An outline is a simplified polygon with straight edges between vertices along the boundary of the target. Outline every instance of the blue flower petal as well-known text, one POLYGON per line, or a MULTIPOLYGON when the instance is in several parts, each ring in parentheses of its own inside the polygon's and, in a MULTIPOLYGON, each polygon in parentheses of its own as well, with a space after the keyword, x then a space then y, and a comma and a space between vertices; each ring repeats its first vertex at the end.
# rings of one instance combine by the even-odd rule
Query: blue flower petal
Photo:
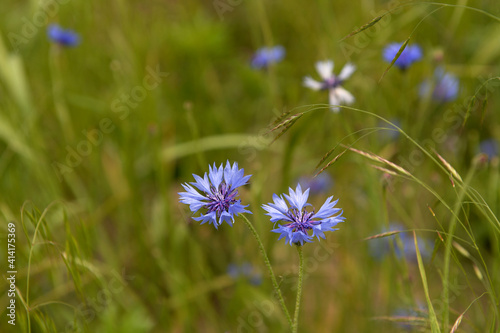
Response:
POLYGON ((300 211, 302 210, 304 206, 306 206, 311 205, 307 203, 307 201, 309 193, 309 188, 304 192, 303 193, 300 184, 298 184, 295 192, 290 187, 289 190, 289 195, 284 194, 284 195, 290 203, 291 207, 296 209, 300 211))

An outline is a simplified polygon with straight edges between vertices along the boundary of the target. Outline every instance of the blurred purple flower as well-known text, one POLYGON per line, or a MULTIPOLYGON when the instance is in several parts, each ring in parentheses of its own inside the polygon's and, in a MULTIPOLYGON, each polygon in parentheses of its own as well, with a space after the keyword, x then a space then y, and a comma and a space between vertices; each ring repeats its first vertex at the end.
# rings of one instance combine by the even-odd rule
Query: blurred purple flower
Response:
MULTIPOLYGON (((369 240, 369 248, 370 254, 374 259, 381 260, 393 251, 397 258, 405 257, 408 261, 417 262, 416 250, 412 233, 406 232, 401 232, 396 234, 379 238, 369 240)), ((433 244, 429 241, 418 236, 417 239, 421 256, 424 261, 431 257, 433 249, 433 244)), ((390 225, 389 230, 385 229, 381 233, 393 231, 403 231, 407 229, 400 224, 394 223, 390 225)))
POLYGON ((328 191, 332 187, 333 183, 332 177, 326 172, 324 172, 315 177, 302 177, 298 180, 302 188, 310 188, 311 193, 314 194, 324 193, 328 191))
POLYGON ((249 283, 253 285, 260 285, 262 282, 262 278, 261 273, 256 270, 250 263, 246 262, 240 264, 232 263, 228 265, 227 270, 227 274, 232 278, 236 280, 241 277, 246 278, 249 283))
POLYGON ((410 308, 400 308, 396 310, 393 314, 393 318, 399 320, 394 323, 403 330, 411 331, 418 327, 425 327, 427 320, 427 312, 426 307, 419 303, 418 309, 410 308))
MULTIPOLYGON (((421 48, 417 43, 412 45, 407 45, 394 64, 396 66, 403 70, 407 69, 413 63, 420 60, 423 56, 421 48)), ((383 51, 383 57, 386 62, 391 63, 399 51, 403 43, 393 42, 386 46, 383 51)))
POLYGON ((68 47, 73 47, 78 45, 80 41, 80 37, 77 33, 73 31, 68 29, 66 30, 62 28, 56 24, 50 24, 47 29, 47 34, 50 40, 60 45, 68 47))
POLYGON ((278 45, 274 47, 267 47, 261 48, 257 50, 251 61, 251 67, 258 69, 267 68, 270 64, 280 62, 285 56, 286 52, 283 46, 278 45))
POLYGON ((494 139, 486 139, 488 140, 483 140, 479 145, 479 151, 487 155, 489 160, 490 160, 495 157, 498 156, 498 142, 494 139))
MULTIPOLYGON (((380 120, 378 123, 378 126, 381 127, 381 131, 379 132, 379 136, 382 141, 393 141, 397 139, 400 135, 399 131, 396 127, 385 122, 380 120)), ((390 122, 399 127, 401 127, 401 123, 399 119, 389 119, 390 122)))
MULTIPOLYGON (((433 89, 432 93, 432 97, 435 101, 442 102, 447 102, 452 101, 456 99, 459 91, 459 80, 453 74, 447 73, 440 67, 435 69, 434 76, 433 89)), ((431 87, 431 83, 429 80, 425 80, 420 86, 419 92, 421 97, 427 96, 430 92, 431 87)))

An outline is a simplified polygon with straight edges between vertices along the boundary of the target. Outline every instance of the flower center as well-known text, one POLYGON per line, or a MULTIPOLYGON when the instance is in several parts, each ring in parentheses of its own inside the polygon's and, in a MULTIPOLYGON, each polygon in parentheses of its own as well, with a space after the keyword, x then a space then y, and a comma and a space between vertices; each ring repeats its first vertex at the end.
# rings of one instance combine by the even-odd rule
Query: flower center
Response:
POLYGON ((293 229, 293 232, 300 231, 307 233, 307 230, 311 230, 313 226, 322 223, 319 221, 313 221, 312 219, 315 213, 314 210, 312 212, 308 212, 304 209, 305 210, 300 211, 296 209, 291 209, 287 214, 294 222, 290 223, 286 226, 293 229))
POLYGON ((211 186, 211 194, 208 194, 208 198, 211 200, 206 205, 209 213, 216 211, 217 218, 219 217, 223 211, 228 211, 229 207, 236 202, 235 196, 236 197, 238 193, 237 189, 232 189, 230 185, 228 185, 223 181, 218 188, 211 186))
POLYGON ((341 85, 342 81, 337 78, 336 76, 333 76, 327 79, 322 82, 321 90, 327 90, 335 88, 340 85, 341 85))

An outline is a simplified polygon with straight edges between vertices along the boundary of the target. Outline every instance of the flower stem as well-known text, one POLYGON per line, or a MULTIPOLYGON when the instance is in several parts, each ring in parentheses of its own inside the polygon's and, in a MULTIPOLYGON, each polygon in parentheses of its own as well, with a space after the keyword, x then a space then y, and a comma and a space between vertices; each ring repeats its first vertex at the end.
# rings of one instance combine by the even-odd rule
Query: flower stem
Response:
POLYGON ((302 246, 300 245, 296 245, 299 256, 299 270, 298 281, 297 290, 296 301, 294 317, 292 329, 292 333, 296 333, 298 329, 298 321, 300 306, 302 290, 303 276, 304 271, 303 258, 303 253, 302 246))
POLYGON ((257 232, 251 223, 247 218, 247 217, 242 214, 240 215, 244 220, 250 230, 256 239, 259 245, 260 250, 264 258, 265 263, 269 271, 274 289, 277 296, 280 304, 287 319, 291 328, 292 326, 292 320, 286 306, 280 289, 275 276, 271 265, 268 257, 265 250, 262 242, 257 232))

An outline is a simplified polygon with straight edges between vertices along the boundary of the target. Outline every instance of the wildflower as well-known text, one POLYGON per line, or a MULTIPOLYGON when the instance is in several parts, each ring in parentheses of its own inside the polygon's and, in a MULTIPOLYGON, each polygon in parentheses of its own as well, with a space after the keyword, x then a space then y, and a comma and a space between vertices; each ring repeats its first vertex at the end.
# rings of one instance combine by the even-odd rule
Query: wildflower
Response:
POLYGON ((326 172, 324 172, 314 177, 300 177, 299 182, 303 188, 310 188, 311 193, 323 193, 328 191, 331 187, 333 183, 332 177, 326 172))
POLYGON ((400 120, 395 118, 391 118, 390 121, 393 125, 389 124, 386 122, 380 120, 377 125, 383 130, 379 132, 379 138, 383 141, 395 141, 400 135, 400 133, 397 127, 401 127, 401 122, 400 120))
POLYGON ((50 40, 56 43, 64 46, 69 47, 77 46, 80 42, 80 38, 78 34, 71 30, 66 30, 62 28, 56 24, 50 24, 47 30, 47 33, 50 40))
POLYGON ((245 263, 239 264, 231 263, 227 268, 227 274, 232 278, 236 280, 241 277, 246 278, 249 283, 253 285, 260 285, 262 282, 262 276, 250 263, 246 262, 245 263))
POLYGON ((479 148, 480 152, 487 155, 489 160, 493 159, 494 157, 498 156, 498 144, 496 140, 494 139, 487 139, 489 140, 484 140, 479 144, 479 148))
POLYGON ((342 215, 342 210, 339 208, 333 208, 339 200, 332 202, 332 196, 328 198, 316 214, 313 209, 310 213, 304 208, 311 205, 305 201, 307 201, 310 189, 303 192, 299 183, 296 190, 289 189, 289 195, 283 194, 291 206, 290 209, 282 196, 273 195, 273 202, 262 206, 263 208, 271 218, 271 222, 283 221, 287 224, 281 225, 272 231, 280 234, 279 240, 285 237, 287 243, 301 245, 305 242, 312 242, 312 238, 315 236, 319 239, 320 237, 324 239, 324 232, 338 230, 332 228, 345 219, 342 215), (312 229, 312 236, 307 232, 312 229))
POLYGON ((418 304, 418 308, 399 308, 394 311, 392 318, 397 326, 401 329, 408 331, 412 331, 420 327, 422 329, 426 322, 426 318, 425 314, 427 313, 426 307, 419 302, 418 304))
MULTIPOLYGON (((453 75, 444 71, 441 67, 440 67, 435 70, 434 75, 434 87, 432 93, 432 98, 439 102, 447 102, 456 99, 459 89, 459 82, 457 78, 453 75)), ((420 96, 423 97, 429 94, 431 88, 431 84, 428 79, 421 84, 420 89, 420 96)))
POLYGON ((261 48, 256 52, 251 61, 251 67, 258 69, 262 68, 266 68, 272 63, 276 63, 281 61, 284 57, 286 52, 283 46, 278 45, 274 47, 267 47, 261 48))
POLYGON ((242 213, 252 213, 244 209, 249 205, 245 206, 241 205, 241 200, 236 199, 238 195, 237 188, 247 183, 251 175, 244 176, 244 169, 238 169, 238 164, 235 162, 232 167, 228 160, 224 169, 222 163, 218 169, 214 163, 213 167, 209 167, 209 174, 205 173, 203 178, 197 175, 193 174, 196 182, 182 184, 183 188, 188 192, 180 192, 180 202, 189 205, 191 211, 194 213, 203 208, 207 211, 198 217, 192 217, 195 221, 202 221, 201 225, 207 222, 214 225, 216 229, 225 221, 231 226, 234 221, 234 215, 242 213), (203 193, 201 195, 193 186, 203 193))
POLYGON ((303 85, 314 90, 329 90, 329 104, 332 105, 331 110, 335 112, 339 112, 339 107, 335 105, 349 105, 353 103, 355 99, 350 92, 341 87, 342 83, 352 75, 356 68, 353 64, 347 63, 343 68, 338 76, 333 75, 333 71, 334 65, 333 61, 328 60, 326 61, 321 61, 316 63, 316 69, 323 81, 319 82, 313 79, 309 76, 304 77, 303 85))
MULTIPOLYGON (((405 70, 413 63, 420 60, 422 57, 422 50, 418 44, 414 44, 412 45, 407 45, 403 51, 395 62, 394 65, 398 67, 402 70, 405 70)), ((400 49, 403 43, 393 42, 386 46, 383 51, 383 57, 386 62, 391 63, 396 56, 400 49)))
MULTIPOLYGON (((408 260, 413 262, 417 261, 415 244, 413 236, 411 233, 401 232, 400 233, 385 237, 372 239, 369 244, 370 253, 375 259, 380 260, 394 251, 394 253, 398 259, 404 257, 408 260)), ((431 256, 433 249, 432 244, 427 240, 417 236, 417 240, 419 245, 419 251, 423 260, 427 259, 431 256)), ((405 227, 397 223, 390 224, 389 231, 385 230, 382 232, 399 231, 404 231, 405 227)))

